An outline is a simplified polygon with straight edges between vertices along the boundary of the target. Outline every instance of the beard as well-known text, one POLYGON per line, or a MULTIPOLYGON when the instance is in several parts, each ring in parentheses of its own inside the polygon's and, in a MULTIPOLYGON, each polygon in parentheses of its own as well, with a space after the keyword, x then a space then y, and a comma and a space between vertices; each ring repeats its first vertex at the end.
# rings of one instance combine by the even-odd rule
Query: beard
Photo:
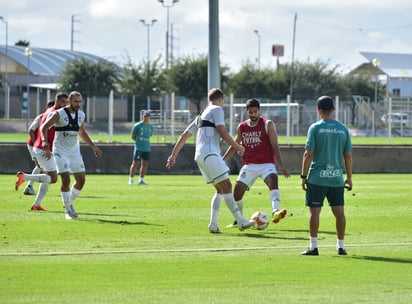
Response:
POLYGON ((258 121, 259 117, 249 117, 250 121, 254 122, 255 123, 258 121))

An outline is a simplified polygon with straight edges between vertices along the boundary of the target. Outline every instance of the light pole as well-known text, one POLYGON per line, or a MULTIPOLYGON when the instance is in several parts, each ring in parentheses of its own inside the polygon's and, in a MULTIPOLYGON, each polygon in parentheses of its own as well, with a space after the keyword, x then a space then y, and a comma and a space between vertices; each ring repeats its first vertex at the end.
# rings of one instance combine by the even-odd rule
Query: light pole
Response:
POLYGON ((259 69, 260 69, 261 61, 261 38, 260 34, 258 30, 254 30, 254 32, 257 36, 258 40, 258 54, 257 61, 259 69))
POLYGON ((4 24, 5 22, 6 30, 6 47, 5 52, 6 56, 5 75, 5 116, 4 116, 7 120, 9 117, 9 107, 8 80, 8 22, 3 18, 5 17, 0 16, 0 21, 1 19, 4 24))
POLYGON ((25 50, 25 54, 27 57, 27 98, 26 96, 27 107, 26 114, 27 112, 26 121, 26 130, 28 130, 30 113, 30 94, 29 96, 30 90, 29 91, 30 85, 30 58, 32 55, 32 49, 29 47, 28 46, 25 50))
POLYGON ((372 65, 374 66, 375 70, 374 69, 375 79, 374 100, 374 106, 373 125, 373 133, 375 137, 376 135, 376 131, 375 122, 377 113, 378 99, 378 70, 380 65, 380 61, 376 58, 375 57, 372 61, 372 65))
MULTIPOLYGON (((150 27, 152 27, 157 20, 152 18, 151 23, 145 23, 147 22, 143 19, 138 20, 145 26, 147 27, 147 77, 148 77, 147 81, 150 82, 149 78, 150 76, 150 27)), ((150 95, 150 93, 148 93, 147 100, 147 110, 150 110, 151 106, 150 95)))
POLYGON ((374 95, 375 111, 377 107, 378 95, 378 89, 377 91, 378 85, 378 72, 377 74, 380 65, 380 61, 376 58, 375 57, 372 61, 372 64, 375 68, 374 75, 375 73, 375 90, 374 95))
POLYGON ((170 67, 169 66, 169 31, 170 27, 169 16, 169 9, 174 6, 175 3, 179 2, 179 0, 172 0, 168 1, 162 0, 157 0, 163 5, 161 6, 166 7, 167 11, 167 15, 166 32, 166 47, 165 52, 166 68, 170 67))
POLYGON ((146 23, 146 20, 142 19, 138 20, 145 26, 147 27, 147 58, 148 64, 150 61, 150 27, 152 27, 157 21, 157 19, 153 19, 152 18, 151 23, 146 23))

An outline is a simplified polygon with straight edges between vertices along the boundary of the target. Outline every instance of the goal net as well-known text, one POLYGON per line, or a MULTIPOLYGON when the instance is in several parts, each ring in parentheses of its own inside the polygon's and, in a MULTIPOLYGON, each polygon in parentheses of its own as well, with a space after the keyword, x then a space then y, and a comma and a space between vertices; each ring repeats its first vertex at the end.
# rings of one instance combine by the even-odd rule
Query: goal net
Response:
MULTIPOLYGON (((275 124, 278 135, 285 136, 290 136, 299 135, 299 103, 260 103, 260 114, 268 119, 272 120, 275 124)), ((236 128, 239 123, 248 118, 245 112, 245 104, 234 103, 230 108, 230 127, 229 127, 231 135, 234 135, 236 132, 236 128)))

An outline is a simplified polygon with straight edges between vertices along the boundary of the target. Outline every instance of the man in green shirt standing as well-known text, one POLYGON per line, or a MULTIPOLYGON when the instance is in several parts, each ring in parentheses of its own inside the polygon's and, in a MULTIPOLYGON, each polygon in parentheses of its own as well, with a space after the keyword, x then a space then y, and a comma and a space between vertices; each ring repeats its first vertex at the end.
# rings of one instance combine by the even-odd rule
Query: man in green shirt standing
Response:
POLYGON ((328 96, 323 96, 317 99, 317 108, 320 120, 312 124, 309 128, 307 136, 307 140, 303 157, 301 175, 301 185, 303 190, 306 191, 306 207, 308 205, 310 214, 309 219, 310 243, 309 248, 301 254, 304 255, 319 255, 317 240, 318 242, 319 219, 324 200, 326 197, 336 220, 337 243, 336 248, 338 255, 347 255, 344 245, 344 239, 346 224, 346 219, 344 211, 344 185, 348 190, 352 190, 352 147, 350 135, 346 126, 334 119, 334 115, 335 109, 332 98, 328 96), (343 174, 345 168, 346 174, 346 178, 344 181, 343 174))
POLYGON ((139 177, 139 185, 147 185, 144 180, 144 177, 147 172, 148 165, 150 158, 151 146, 150 142, 150 138, 153 132, 153 127, 150 123, 150 112, 146 110, 143 114, 143 120, 137 123, 133 126, 131 134, 131 138, 135 141, 135 144, 133 156, 133 160, 130 168, 129 177, 129 185, 134 185, 134 176, 137 168, 140 164, 139 177))

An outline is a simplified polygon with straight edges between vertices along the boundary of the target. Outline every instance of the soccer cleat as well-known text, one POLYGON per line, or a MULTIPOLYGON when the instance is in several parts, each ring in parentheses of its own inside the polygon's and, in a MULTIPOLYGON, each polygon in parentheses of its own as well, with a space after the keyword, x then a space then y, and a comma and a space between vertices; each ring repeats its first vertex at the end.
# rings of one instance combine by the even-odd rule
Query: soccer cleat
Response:
POLYGON ((21 185, 23 184, 25 180, 24 177, 24 173, 19 171, 18 173, 17 171, 17 179, 15 185, 15 190, 17 191, 20 186, 21 185))
POLYGON ((27 185, 25 189, 24 190, 23 194, 26 195, 36 195, 36 193, 32 186, 31 185, 27 185))
POLYGON ((340 255, 347 255, 347 253, 345 249, 343 248, 338 248, 337 250, 337 254, 340 255))
POLYGON ((141 181, 140 180, 139 185, 149 185, 143 181, 141 181))
POLYGON ((273 212, 272 217, 272 222, 276 224, 276 223, 280 223, 278 222, 285 217, 287 213, 287 210, 286 209, 283 209, 273 212))
POLYGON ((234 222, 226 226, 226 228, 234 228, 238 226, 237 223, 236 219, 234 222))
POLYGON ((46 208, 42 207, 44 206, 38 205, 33 205, 31 208, 32 211, 46 211, 46 208))
POLYGON ((79 217, 79 215, 75 210, 72 204, 70 204, 69 207, 66 208, 65 214, 65 218, 68 219, 73 219, 73 218, 75 219, 79 217))
POLYGON ((240 222, 238 222, 238 228, 240 231, 244 231, 244 230, 252 227, 256 225, 256 222, 253 220, 248 220, 244 219, 240 222))
POLYGON ((319 255, 318 248, 315 248, 311 250, 310 249, 309 247, 308 249, 300 254, 304 255, 313 256, 317 256, 319 255))
POLYGON ((209 224, 208 227, 210 233, 214 233, 217 234, 221 233, 221 232, 218 226, 214 224, 209 224))
POLYGON ((129 181, 128 184, 129 185, 133 185, 134 184, 133 181, 129 181))
POLYGON ((65 219, 70 220, 72 219, 72 216, 69 211, 66 210, 65 213, 65 219))
POLYGON ((79 215, 74 208, 72 204, 71 203, 69 207, 71 214, 72 218, 76 218, 75 219, 79 217, 79 215))

